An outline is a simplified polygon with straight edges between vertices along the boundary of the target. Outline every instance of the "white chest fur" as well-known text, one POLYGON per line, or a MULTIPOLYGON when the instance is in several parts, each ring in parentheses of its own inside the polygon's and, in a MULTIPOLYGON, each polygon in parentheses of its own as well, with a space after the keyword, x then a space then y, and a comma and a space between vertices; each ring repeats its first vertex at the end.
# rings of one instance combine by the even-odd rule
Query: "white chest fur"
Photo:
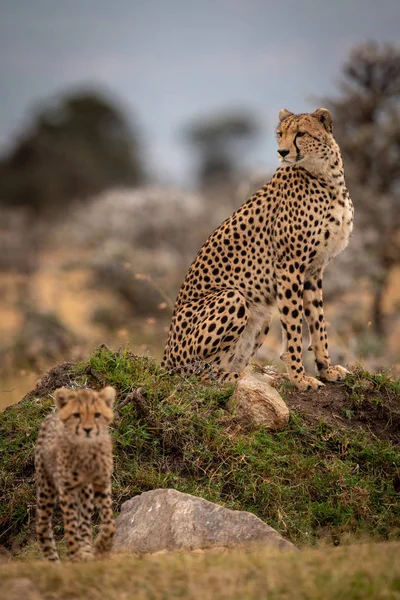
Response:
POLYGON ((346 190, 333 198, 328 210, 321 236, 320 245, 320 249, 313 263, 312 267, 323 268, 331 259, 344 250, 348 243, 353 229, 353 218, 354 212, 351 200, 346 190))
POLYGON ((332 258, 341 252, 348 244, 353 227, 353 208, 351 200, 348 195, 342 200, 335 200, 331 206, 330 214, 331 216, 327 224, 327 230, 329 233, 326 246, 327 253, 331 259, 332 258))

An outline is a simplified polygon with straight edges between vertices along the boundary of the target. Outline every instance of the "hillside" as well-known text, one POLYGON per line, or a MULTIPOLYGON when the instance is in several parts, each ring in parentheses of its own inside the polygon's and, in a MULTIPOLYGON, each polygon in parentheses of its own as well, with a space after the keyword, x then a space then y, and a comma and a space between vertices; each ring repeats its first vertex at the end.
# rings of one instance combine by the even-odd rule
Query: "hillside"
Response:
POLYGON ((286 383, 281 390, 291 410, 289 427, 278 434, 264 430, 244 431, 227 410, 226 404, 234 388, 217 384, 205 386, 194 380, 164 374, 151 359, 134 355, 128 349, 115 352, 101 346, 84 362, 59 364, 45 375, 37 387, 18 404, 10 407, 0 414, 0 450, 3 466, 0 472, 0 543, 17 551, 32 537, 35 504, 34 489, 33 450, 40 422, 52 408, 52 391, 62 385, 102 387, 106 383, 118 388, 117 414, 113 430, 115 457, 115 475, 113 483, 115 510, 126 500, 136 494, 155 488, 175 488, 233 508, 253 512, 298 546, 314 545, 321 539, 336 546, 348 536, 380 540, 396 539, 400 531, 399 497, 400 487, 400 384, 385 373, 371 375, 357 367, 342 385, 327 385, 322 392, 299 393, 286 383))

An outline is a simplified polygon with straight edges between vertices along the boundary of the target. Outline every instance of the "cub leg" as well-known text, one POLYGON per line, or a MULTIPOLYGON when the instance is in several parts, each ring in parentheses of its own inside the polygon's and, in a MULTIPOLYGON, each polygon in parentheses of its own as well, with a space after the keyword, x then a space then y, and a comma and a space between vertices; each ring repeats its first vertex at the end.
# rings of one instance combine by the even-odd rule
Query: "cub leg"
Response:
POLYGON ((36 530, 38 543, 43 553, 45 559, 55 562, 59 560, 53 533, 52 522, 52 517, 54 508, 56 501, 56 492, 55 488, 48 480, 44 473, 39 473, 38 467, 36 471, 38 477, 37 488, 37 501, 36 524, 36 530))
POLYGON ((94 492, 94 500, 99 512, 101 521, 100 530, 95 543, 95 550, 96 554, 101 554, 110 552, 115 532, 115 524, 113 516, 112 507, 111 484, 109 483, 103 485, 99 484, 93 486, 94 492))
POLYGON ((89 557, 93 554, 92 543, 92 523, 91 523, 93 508, 93 499, 94 497, 92 485, 90 484, 82 487, 79 492, 79 525, 82 541, 82 554, 89 557))
POLYGON ((73 561, 83 558, 82 553, 83 541, 79 526, 79 494, 77 488, 72 489, 68 486, 61 484, 59 487, 59 494, 60 504, 63 516, 64 526, 64 533, 67 546, 68 556, 73 561))

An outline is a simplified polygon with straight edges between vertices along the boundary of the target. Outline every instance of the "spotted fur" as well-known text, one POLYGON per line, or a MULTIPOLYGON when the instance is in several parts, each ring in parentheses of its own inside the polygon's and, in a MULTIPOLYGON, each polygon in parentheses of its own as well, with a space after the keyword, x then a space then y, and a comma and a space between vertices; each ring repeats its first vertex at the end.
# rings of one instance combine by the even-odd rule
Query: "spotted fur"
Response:
POLYGON ((113 404, 115 397, 115 390, 111 387, 106 387, 98 393, 90 389, 73 390, 65 388, 56 389, 55 398, 58 411, 48 416, 42 424, 39 434, 35 451, 35 461, 37 492, 37 514, 36 523, 37 539, 45 558, 51 561, 59 561, 52 530, 52 513, 58 496, 64 520, 64 530, 69 556, 72 560, 87 559, 93 556, 91 525, 91 517, 94 502, 98 508, 101 520, 100 531, 95 544, 95 554, 107 553, 111 548, 115 528, 112 510, 111 485, 111 477, 113 465, 111 439, 108 427, 113 418, 113 404))
POLYGON ((336 381, 345 378, 346 368, 331 365, 323 311, 322 274, 327 263, 347 246, 353 225, 353 206, 346 187, 340 150, 332 134, 332 120, 328 109, 319 109, 311 114, 294 114, 284 109, 280 113, 280 123, 277 130, 278 152, 282 164, 270 181, 215 230, 204 244, 191 266, 177 298, 163 360, 163 367, 190 372, 200 369, 204 380, 211 375, 223 381, 236 380, 267 335, 271 320, 271 306, 276 303, 279 309, 284 345, 281 357, 286 365, 290 381, 300 390, 318 388, 323 382, 305 374, 302 362, 302 316, 306 318, 319 375, 323 380, 336 381))

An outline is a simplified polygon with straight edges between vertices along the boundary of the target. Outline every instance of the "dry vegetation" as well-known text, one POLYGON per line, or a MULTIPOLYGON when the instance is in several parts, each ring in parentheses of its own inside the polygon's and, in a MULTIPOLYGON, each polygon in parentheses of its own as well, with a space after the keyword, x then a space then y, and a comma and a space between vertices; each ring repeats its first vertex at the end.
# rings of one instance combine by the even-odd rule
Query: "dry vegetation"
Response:
POLYGON ((51 599, 64 600, 153 600, 157 599, 218 600, 258 600, 262 598, 285 600, 395 600, 400 598, 400 569, 398 559, 400 543, 382 543, 303 551, 299 553, 279 554, 263 549, 256 549, 223 553, 211 552, 205 554, 187 553, 144 557, 118 556, 106 562, 96 562, 84 565, 64 564, 57 566, 35 562, 24 563, 0 566, 0 596, 8 598, 13 586, 29 598, 26 590, 36 591, 38 595, 31 600, 51 599))

